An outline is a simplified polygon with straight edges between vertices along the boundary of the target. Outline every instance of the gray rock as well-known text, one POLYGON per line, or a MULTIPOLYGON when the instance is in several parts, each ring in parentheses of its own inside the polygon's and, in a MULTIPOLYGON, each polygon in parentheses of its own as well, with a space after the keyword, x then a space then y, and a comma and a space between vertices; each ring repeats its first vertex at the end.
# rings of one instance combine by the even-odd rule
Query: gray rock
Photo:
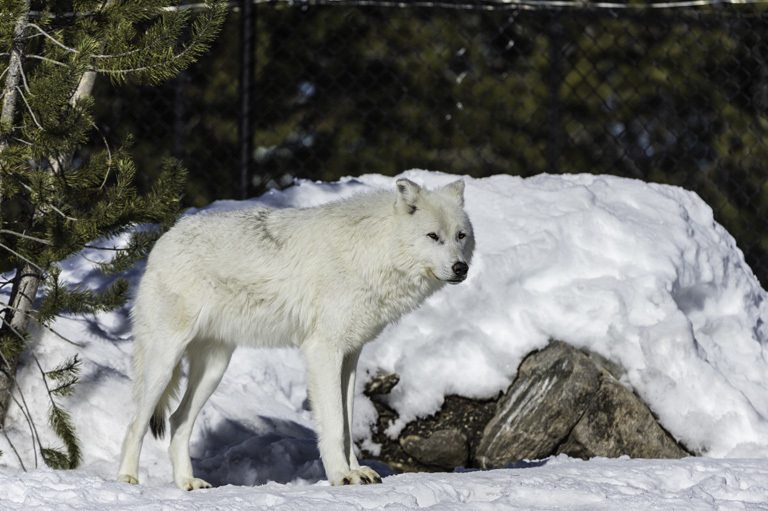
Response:
POLYGON ((397 415, 386 403, 384 399, 373 399, 387 396, 372 395, 372 399, 379 416, 377 423, 372 432, 373 440, 382 447, 376 455, 364 452, 365 459, 384 462, 398 473, 418 471, 449 471, 459 466, 469 466, 473 453, 479 442, 483 429, 495 412, 496 400, 475 400, 453 395, 446 396, 445 401, 439 411, 432 415, 409 422, 403 430, 399 438, 391 439, 384 433, 389 425, 397 419, 397 415))
POLYGON ((552 341, 545 349, 528 355, 520 365, 516 379, 506 392, 495 399, 479 401, 457 396, 447 396, 441 409, 433 415, 407 423, 399 439, 390 439, 384 432, 398 416, 387 404, 388 394, 400 379, 395 375, 376 375, 365 389, 379 413, 378 425, 373 429, 373 440, 381 446, 380 452, 365 458, 387 463, 395 472, 452 470, 460 466, 484 468, 499 467, 524 459, 541 459, 561 453, 580 458, 629 456, 638 458, 677 458, 689 455, 658 423, 645 404, 614 377, 623 374, 623 368, 596 354, 586 354, 561 341, 552 341))
POLYGON ((500 467, 520 459, 539 459, 548 456, 556 451, 558 446, 578 422, 599 388, 600 371, 587 356, 563 342, 553 341, 545 349, 527 356, 519 367, 517 377, 506 393, 498 402, 496 414, 485 427, 480 444, 475 454, 474 464, 482 468, 500 467))
POLYGON ((627 455, 633 458, 680 458, 688 455, 664 429, 660 427, 650 411, 633 393, 624 387, 604 370, 601 375, 601 385, 591 405, 573 429, 567 439, 558 449, 558 453, 564 453, 572 457, 587 459, 595 456, 612 457, 627 455))
POLYGON ((606 370, 597 366, 591 358, 567 344, 559 341, 553 341, 544 349, 529 355, 520 366, 516 380, 497 404, 497 412, 487 425, 474 459, 476 465, 485 468, 500 467, 521 459, 540 459, 561 453, 585 459, 597 456, 616 457, 623 455, 646 458, 678 458, 688 455, 657 422, 650 411, 634 393, 624 387, 606 370))
POLYGON ((446 429, 434 432, 426 438, 418 435, 408 435, 400 438, 400 444, 403 450, 421 463, 445 470, 451 470, 456 467, 464 466, 468 460, 468 438, 459 429, 446 429))

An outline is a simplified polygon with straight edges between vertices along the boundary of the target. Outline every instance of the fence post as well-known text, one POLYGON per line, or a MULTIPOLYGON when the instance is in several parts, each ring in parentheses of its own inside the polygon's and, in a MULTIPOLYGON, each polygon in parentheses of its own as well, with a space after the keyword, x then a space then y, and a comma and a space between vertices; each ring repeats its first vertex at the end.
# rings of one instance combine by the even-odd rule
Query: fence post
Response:
POLYGON ((187 70, 183 70, 173 80, 173 113, 174 119, 172 131, 173 131, 173 146, 172 153, 175 158, 181 161, 186 160, 186 119, 188 106, 187 93, 187 88, 190 77, 187 70))
POLYGON ((561 151, 561 143, 562 123, 560 90, 562 79, 563 26, 560 17, 560 12, 556 11, 552 14, 549 33, 550 45, 549 103, 549 108, 547 156, 547 172, 558 173, 562 171, 558 163, 561 151))
POLYGON ((248 199, 249 191, 249 178, 251 173, 253 154, 253 121, 252 90, 254 82, 255 12, 253 0, 240 0, 240 61, 239 84, 239 126, 238 133, 240 180, 240 199, 248 199))

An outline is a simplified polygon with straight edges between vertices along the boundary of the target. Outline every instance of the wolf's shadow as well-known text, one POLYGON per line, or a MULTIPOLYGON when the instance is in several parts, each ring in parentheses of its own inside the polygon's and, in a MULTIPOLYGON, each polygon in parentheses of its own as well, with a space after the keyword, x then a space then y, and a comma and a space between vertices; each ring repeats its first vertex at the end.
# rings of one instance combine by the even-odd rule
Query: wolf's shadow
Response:
POLYGON ((265 484, 270 481, 280 483, 298 482, 312 484, 326 477, 316 444, 316 436, 314 431, 294 422, 260 417, 260 421, 265 427, 254 430, 238 422, 228 419, 220 423, 215 430, 206 432, 200 442, 193 446, 193 457, 192 462, 195 475, 216 486, 230 485, 252 486, 265 484))

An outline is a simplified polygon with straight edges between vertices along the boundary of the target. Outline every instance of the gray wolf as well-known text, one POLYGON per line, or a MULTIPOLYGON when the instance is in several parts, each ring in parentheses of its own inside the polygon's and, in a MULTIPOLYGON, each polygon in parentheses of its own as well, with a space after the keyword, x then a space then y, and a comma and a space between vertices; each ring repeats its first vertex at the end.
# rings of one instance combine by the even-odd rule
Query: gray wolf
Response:
POLYGON ((473 228, 464 209, 464 182, 456 181, 432 192, 407 179, 399 179, 395 190, 367 193, 309 209, 256 209, 186 216, 159 239, 152 250, 131 311, 134 340, 134 400, 138 408, 125 436, 118 480, 137 485, 139 459, 143 438, 149 428, 156 437, 164 433, 165 417, 179 384, 182 356, 188 359, 188 385, 176 411, 170 416, 170 454, 175 485, 186 490, 211 487, 206 481, 194 477, 189 452, 189 441, 195 419, 221 380, 236 346, 268 347, 295 346, 303 352, 307 371, 308 392, 318 436, 318 446, 328 480, 332 485, 380 483, 377 472, 357 462, 351 435, 355 371, 361 348, 391 323, 413 309, 444 285, 465 281, 474 248, 473 228))

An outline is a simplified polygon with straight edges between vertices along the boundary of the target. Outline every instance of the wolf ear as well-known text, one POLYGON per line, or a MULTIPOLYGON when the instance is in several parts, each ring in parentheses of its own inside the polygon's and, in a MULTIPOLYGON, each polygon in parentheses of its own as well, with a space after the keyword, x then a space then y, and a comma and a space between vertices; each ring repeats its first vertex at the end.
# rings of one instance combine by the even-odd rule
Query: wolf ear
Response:
POLYGON ((417 209, 417 203, 419 199, 421 188, 419 185, 407 179, 399 179, 396 182, 398 192, 397 205, 400 210, 409 214, 414 214, 417 209))
POLYGON ((462 207, 464 204, 464 194, 465 184, 463 180, 457 180, 443 187, 441 191, 447 195, 456 199, 462 207))

